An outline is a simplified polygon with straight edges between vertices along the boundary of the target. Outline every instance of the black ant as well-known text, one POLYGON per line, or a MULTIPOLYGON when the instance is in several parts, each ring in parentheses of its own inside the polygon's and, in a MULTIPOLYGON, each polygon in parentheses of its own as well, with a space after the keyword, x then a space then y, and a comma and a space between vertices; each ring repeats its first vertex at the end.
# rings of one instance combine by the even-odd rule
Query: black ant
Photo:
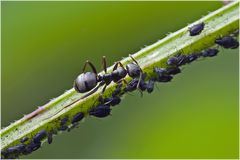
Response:
MULTIPOLYGON (((113 81, 113 82, 118 83, 122 81, 126 76, 127 74, 131 77, 133 78, 140 77, 141 80, 142 74, 143 73, 137 61, 130 55, 130 58, 136 63, 130 63, 126 65, 126 70, 124 67, 121 62, 118 62, 114 65, 113 70, 111 73, 107 73, 106 60, 105 56, 102 59, 102 63, 105 74, 101 75, 98 75, 95 67, 90 61, 86 61, 86 62, 83 68, 83 73, 78 76, 74 82, 74 87, 76 91, 80 93, 84 93, 89 91, 100 86, 105 85, 102 90, 102 95, 108 85, 113 81), (91 68, 93 72, 85 72, 86 67, 88 64, 91 68), (120 67, 117 66, 120 65, 120 67)), ((137 87, 138 88, 139 88, 140 82, 139 80, 137 87)), ((96 91, 93 91, 89 93, 93 93, 96 91)))

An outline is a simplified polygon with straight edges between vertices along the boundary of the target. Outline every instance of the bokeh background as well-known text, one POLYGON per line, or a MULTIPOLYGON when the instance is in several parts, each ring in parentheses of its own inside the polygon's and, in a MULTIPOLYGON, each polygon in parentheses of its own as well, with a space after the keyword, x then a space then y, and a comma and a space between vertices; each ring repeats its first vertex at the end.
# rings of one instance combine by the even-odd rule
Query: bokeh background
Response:
MULTIPOLYGON (((200 18, 204 15, 221 7, 223 3, 217 2, 2 2, 2 102, 1 125, 5 126, 34 110, 37 106, 45 104, 50 99, 58 96, 66 90, 71 88, 73 81, 80 72, 85 60, 90 59, 100 70, 101 56, 106 55, 109 64, 137 51, 147 45, 151 44, 164 37, 167 33, 175 31, 200 18)), ((176 76, 172 82, 167 84, 160 84, 153 94, 149 95, 145 94, 142 99, 138 93, 126 96, 122 103, 113 110, 112 116, 104 119, 89 117, 76 129, 69 133, 64 133, 54 138, 54 142, 50 145, 44 144, 43 148, 23 158, 237 158, 238 154, 238 70, 239 50, 227 50, 221 49, 219 56, 196 62, 188 66, 184 66, 183 73, 176 76)))

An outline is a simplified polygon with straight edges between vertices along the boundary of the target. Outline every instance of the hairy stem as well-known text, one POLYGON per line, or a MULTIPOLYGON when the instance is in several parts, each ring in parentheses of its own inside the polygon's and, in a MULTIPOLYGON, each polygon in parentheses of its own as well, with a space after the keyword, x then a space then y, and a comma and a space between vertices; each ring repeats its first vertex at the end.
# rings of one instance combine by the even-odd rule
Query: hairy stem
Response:
MULTIPOLYGON (((215 39, 225 35, 229 35, 239 28, 238 1, 236 1, 212 13, 193 23, 196 24, 203 22, 205 23, 205 27, 201 34, 197 36, 189 36, 188 26, 176 32, 169 35, 163 39, 147 47, 132 55, 137 61, 144 72, 150 77, 154 74, 152 69, 156 66, 163 67, 168 67, 166 63, 168 58, 180 52, 183 54, 189 54, 200 51, 215 45, 215 39)), ((94 93, 80 100, 78 100, 86 94, 77 93, 73 88, 69 90, 60 96, 51 101, 45 105, 40 107, 34 112, 11 124, 7 127, 1 130, 1 150, 20 144, 19 139, 26 136, 33 137, 38 132, 43 129, 50 130, 59 127, 59 120, 65 117, 74 117, 72 116, 79 112, 83 112, 87 116, 89 110, 97 105, 96 101, 100 94, 101 88, 94 93)), ((103 96, 107 96, 111 94, 115 88, 116 84, 112 82, 107 88, 103 96)), ((123 65, 133 62, 129 57, 122 60, 121 61, 123 65)), ((108 68, 108 72, 112 72, 112 66, 108 68)), ((126 81, 130 81, 130 77, 126 77, 126 81)))

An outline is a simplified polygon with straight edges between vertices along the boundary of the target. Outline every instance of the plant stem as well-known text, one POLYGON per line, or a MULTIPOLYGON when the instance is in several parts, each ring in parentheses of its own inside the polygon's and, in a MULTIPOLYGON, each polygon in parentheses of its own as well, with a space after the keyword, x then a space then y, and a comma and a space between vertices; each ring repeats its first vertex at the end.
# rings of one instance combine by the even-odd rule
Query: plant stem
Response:
MULTIPOLYGON (((205 23, 205 27, 201 34, 197 36, 189 36, 188 26, 176 32, 169 35, 163 39, 147 47, 132 55, 137 61, 144 72, 150 77, 154 75, 153 70, 154 66, 163 67, 169 67, 166 63, 168 58, 175 55, 180 52, 183 54, 189 54, 206 49, 215 45, 215 39, 232 33, 239 28, 239 16, 238 9, 239 3, 237 1, 227 5, 195 22, 192 24, 197 24, 203 22, 205 23)), ((20 143, 19 140, 23 137, 27 136, 31 138, 38 132, 43 129, 50 130, 59 127, 59 120, 65 117, 73 117, 77 112, 82 112, 88 115, 88 111, 95 106, 94 103, 100 95, 101 88, 94 93, 80 100, 79 100, 84 94, 77 93, 73 88, 69 90, 40 108, 36 111, 11 124, 7 127, 1 130, 1 150, 14 146, 20 143)), ((112 82, 107 88, 103 96, 109 96, 114 91, 116 84, 112 82)), ((122 60, 121 61, 123 65, 133 62, 129 57, 122 60)), ((112 66, 108 68, 108 72, 112 71, 112 66)), ((130 81, 131 77, 126 77, 126 81, 130 81)), ((99 73, 103 75, 103 72, 99 73)))

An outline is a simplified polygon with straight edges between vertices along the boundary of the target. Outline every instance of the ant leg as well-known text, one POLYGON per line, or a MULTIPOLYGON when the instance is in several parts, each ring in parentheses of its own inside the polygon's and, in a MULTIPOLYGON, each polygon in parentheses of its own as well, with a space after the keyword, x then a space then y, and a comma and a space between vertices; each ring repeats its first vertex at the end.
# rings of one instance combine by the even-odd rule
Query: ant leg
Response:
POLYGON ((139 67, 141 71, 142 72, 143 72, 140 66, 136 60, 136 59, 133 58, 132 55, 129 54, 129 56, 139 67))
POLYGON ((84 74, 87 64, 88 65, 89 65, 94 73, 97 75, 97 71, 94 65, 88 60, 87 60, 84 65, 83 70, 82 70, 84 74))
POLYGON ((121 67, 125 70, 125 69, 122 63, 120 62, 118 62, 121 67))
POLYGON ((129 54, 129 57, 138 65, 139 65, 137 61, 133 58, 131 54, 129 54))
POLYGON ((116 62, 113 68, 113 71, 117 69, 119 62, 116 62))
POLYGON ((142 90, 141 90, 139 86, 140 86, 140 82, 142 81, 142 73, 140 73, 140 76, 138 81, 137 88, 139 91, 141 95, 142 98, 143 95, 142 90))
POLYGON ((107 73, 106 59, 106 57, 104 55, 102 58, 102 66, 105 73, 107 73))

